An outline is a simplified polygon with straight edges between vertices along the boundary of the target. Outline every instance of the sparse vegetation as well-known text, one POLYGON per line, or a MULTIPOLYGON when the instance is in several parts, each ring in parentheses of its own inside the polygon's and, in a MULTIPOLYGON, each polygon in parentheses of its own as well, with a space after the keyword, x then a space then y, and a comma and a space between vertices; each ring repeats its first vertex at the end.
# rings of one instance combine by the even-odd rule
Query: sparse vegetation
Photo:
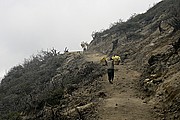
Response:
MULTIPOLYGON (((179 87, 180 85, 179 81, 180 59, 179 55, 180 51, 180 6, 180 0, 165 0, 150 8, 146 13, 140 14, 134 14, 125 22, 121 20, 110 25, 109 29, 99 31, 92 33, 93 40, 88 47, 88 50, 82 54, 81 52, 66 52, 63 54, 54 49, 47 51, 42 51, 36 55, 31 56, 29 59, 25 59, 24 63, 13 67, 9 71, 5 76, 0 85, 0 120, 19 120, 23 119, 26 120, 35 119, 42 120, 46 119, 53 120, 70 120, 86 118, 89 119, 96 119, 93 107, 88 107, 97 102, 99 96, 108 96, 102 91, 102 86, 98 83, 102 78, 103 74, 106 73, 105 68, 99 64, 91 61, 87 61, 85 57, 93 51, 100 53, 105 53, 108 55, 115 54, 119 54, 121 57, 124 65, 131 65, 123 69, 132 69, 141 73, 138 83, 132 79, 134 85, 139 85, 139 93, 146 103, 150 101, 154 106, 154 112, 158 113, 157 118, 168 119, 180 119, 179 99, 180 93, 179 87), (166 21, 173 29, 173 32, 167 30, 166 32, 159 33, 158 28, 160 22, 166 21), (117 47, 110 52, 113 39, 119 40, 118 41, 117 47), (83 108, 89 108, 80 112, 78 108, 83 108)), ((115 89, 125 87, 118 84, 115 89)), ((122 74, 127 74, 126 78, 130 78, 127 72, 122 74)), ((133 83, 127 82, 130 86, 133 83)), ((135 72, 131 71, 131 76, 135 72)))
MULTIPOLYGON (((37 116, 33 117, 34 115, 41 111, 43 111, 45 106, 49 106, 51 107, 55 106, 59 106, 68 104, 64 94, 72 94, 72 92, 76 90, 68 85, 79 84, 82 82, 86 83, 88 82, 90 83, 103 74, 103 70, 102 72, 96 71, 101 69, 101 67, 90 62, 83 62, 83 57, 79 53, 74 54, 69 53, 61 54, 54 49, 53 49, 49 51, 43 51, 36 55, 33 55, 30 59, 26 59, 22 65, 18 65, 14 67, 10 70, 2 81, 0 88, 1 88, 0 95, 0 108, 3 108, 0 111, 1 116, 0 117, 2 119, 10 119, 10 120, 23 118, 21 116, 28 116, 33 118, 31 119, 44 119, 37 116), (58 78, 54 76, 59 75, 58 78)), ((61 107, 58 109, 62 109, 61 107)))

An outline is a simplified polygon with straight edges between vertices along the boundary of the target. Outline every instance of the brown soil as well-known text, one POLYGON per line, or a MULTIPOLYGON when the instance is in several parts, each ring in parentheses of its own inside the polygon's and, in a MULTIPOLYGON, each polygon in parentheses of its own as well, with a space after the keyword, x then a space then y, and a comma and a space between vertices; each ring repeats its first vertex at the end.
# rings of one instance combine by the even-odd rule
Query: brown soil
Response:
MULTIPOLYGON (((110 84, 107 79, 107 75, 103 75, 103 80, 101 83, 103 87, 104 87, 102 91, 104 91, 107 96, 107 97, 101 100, 97 110, 98 114, 98 119, 101 120, 155 120, 155 118, 152 107, 151 103, 147 103, 139 97, 139 92, 137 88, 137 81, 141 74, 136 71, 132 70, 129 64, 125 64, 123 65, 115 65, 115 77, 113 83, 114 84, 110 84)), ((97 54, 93 54, 89 55, 86 57, 88 61, 92 61, 97 62, 98 59, 102 57, 101 54, 95 53, 97 54), (89 58, 88 56, 92 56, 90 57, 89 58)))

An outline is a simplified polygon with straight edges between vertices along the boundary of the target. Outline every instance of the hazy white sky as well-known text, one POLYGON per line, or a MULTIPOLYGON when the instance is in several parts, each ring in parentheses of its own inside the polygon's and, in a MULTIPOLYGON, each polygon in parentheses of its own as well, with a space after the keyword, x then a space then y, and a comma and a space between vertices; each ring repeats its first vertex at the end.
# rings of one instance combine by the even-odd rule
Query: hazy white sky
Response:
POLYGON ((0 77, 7 71, 12 67, 23 62, 24 58, 29 58, 30 55, 35 54, 42 49, 45 50, 48 48, 55 48, 60 51, 63 51, 66 46, 71 50, 81 50, 80 43, 81 41, 85 41, 89 42, 92 40, 91 35, 92 31, 97 31, 108 28, 111 23, 118 21, 118 19, 126 20, 134 13, 143 13, 156 3, 162 0, 0 0, 0 58, 0 77))

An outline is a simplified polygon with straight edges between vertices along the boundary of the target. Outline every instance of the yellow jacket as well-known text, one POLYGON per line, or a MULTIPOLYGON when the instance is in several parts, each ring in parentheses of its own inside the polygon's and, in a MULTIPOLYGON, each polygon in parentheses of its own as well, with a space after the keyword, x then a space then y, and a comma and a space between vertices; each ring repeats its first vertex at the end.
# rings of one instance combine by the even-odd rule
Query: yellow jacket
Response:
POLYGON ((112 59, 115 61, 121 61, 121 60, 120 56, 114 55, 116 56, 112 56, 112 59))
POLYGON ((103 57, 100 61, 101 64, 106 65, 107 63, 107 58, 105 57, 103 57))

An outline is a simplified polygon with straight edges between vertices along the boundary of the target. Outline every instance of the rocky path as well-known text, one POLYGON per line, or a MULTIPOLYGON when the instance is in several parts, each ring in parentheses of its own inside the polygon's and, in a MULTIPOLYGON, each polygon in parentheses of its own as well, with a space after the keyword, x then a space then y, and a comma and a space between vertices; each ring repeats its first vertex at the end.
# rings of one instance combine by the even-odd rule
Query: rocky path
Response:
MULTIPOLYGON (((131 69, 128 64, 123 64, 125 65, 116 65, 115 68, 115 78, 113 82, 113 84, 110 84, 107 79, 107 75, 103 76, 102 86, 104 87, 104 91, 107 96, 107 97, 101 101, 98 110, 99 120, 156 120, 153 116, 152 108, 150 104, 144 103, 144 101, 140 98, 138 96, 137 84, 137 80, 140 75, 141 74, 131 69)), ((87 60, 89 60, 96 62, 100 58, 100 54, 91 54, 93 55, 89 55, 89 59, 87 55, 87 60)))

